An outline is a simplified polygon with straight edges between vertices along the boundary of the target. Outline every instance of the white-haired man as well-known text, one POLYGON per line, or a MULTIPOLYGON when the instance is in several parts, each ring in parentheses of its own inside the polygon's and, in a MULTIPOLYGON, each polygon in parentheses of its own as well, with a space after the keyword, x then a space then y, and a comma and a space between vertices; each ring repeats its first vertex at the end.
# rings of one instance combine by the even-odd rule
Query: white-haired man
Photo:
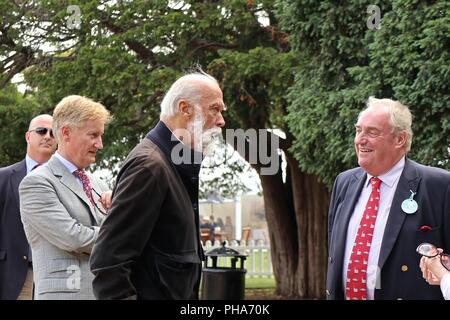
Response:
POLYGON ((113 193, 113 200, 110 213, 102 227, 91 257, 91 269, 95 275, 93 284, 95 296, 99 299, 194 299, 198 297, 198 292, 203 254, 199 234, 198 193, 198 175, 203 154, 209 150, 214 136, 218 135, 225 123, 222 114, 224 107, 222 92, 216 80, 207 74, 199 73, 182 76, 172 85, 162 101, 160 121, 136 147, 131 151, 119 173, 113 193))
POLYGON ((414 251, 421 242, 429 242, 446 250, 450 249, 450 173, 441 169, 421 165, 405 157, 411 148, 412 134, 411 127, 412 117, 408 108, 399 102, 388 99, 369 98, 367 108, 360 113, 356 126, 354 144, 360 167, 343 172, 336 179, 331 197, 328 226, 328 239, 329 251, 327 281, 327 299, 338 299, 363 300, 370 299, 443 299, 439 288, 429 286, 424 282, 418 264, 421 257, 414 251))

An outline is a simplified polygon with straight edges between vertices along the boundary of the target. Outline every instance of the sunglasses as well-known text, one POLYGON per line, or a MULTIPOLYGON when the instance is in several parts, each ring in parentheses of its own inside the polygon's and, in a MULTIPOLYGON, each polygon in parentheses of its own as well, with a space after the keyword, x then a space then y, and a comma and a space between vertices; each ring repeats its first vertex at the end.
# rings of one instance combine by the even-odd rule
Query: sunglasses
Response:
POLYGON ((445 268, 450 271, 450 256, 447 254, 442 253, 438 251, 437 247, 429 243, 422 243, 417 247, 416 252, 423 256, 430 258, 437 257, 439 254, 441 263, 444 267, 445 268))
POLYGON ((36 128, 28 131, 30 132, 34 131, 38 134, 43 136, 47 134, 48 131, 51 138, 55 137, 53 135, 52 129, 44 127, 38 127, 36 128))

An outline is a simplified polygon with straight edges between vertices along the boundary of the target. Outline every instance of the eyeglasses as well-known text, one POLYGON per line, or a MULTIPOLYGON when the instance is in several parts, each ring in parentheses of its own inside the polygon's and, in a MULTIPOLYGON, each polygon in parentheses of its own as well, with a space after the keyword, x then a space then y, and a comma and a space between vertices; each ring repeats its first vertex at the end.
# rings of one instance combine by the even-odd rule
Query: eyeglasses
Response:
MULTIPOLYGON (((104 215, 107 215, 108 211, 108 210, 105 211, 104 209, 100 208, 101 207, 96 204, 98 203, 94 201, 95 206, 100 212, 101 213, 104 215)), ((101 199, 101 195, 93 188, 92 187, 92 192, 93 190, 95 194, 101 199)))
POLYGON ((450 256, 439 251, 436 246, 433 245, 429 243, 422 243, 417 247, 416 252, 423 256, 430 258, 437 257, 439 254, 441 263, 444 267, 445 268, 450 271, 450 256))
POLYGON ((34 131, 40 135, 44 136, 45 135, 46 135, 48 131, 51 138, 55 137, 53 135, 52 129, 44 127, 38 127, 36 128, 28 131, 30 132, 34 131))

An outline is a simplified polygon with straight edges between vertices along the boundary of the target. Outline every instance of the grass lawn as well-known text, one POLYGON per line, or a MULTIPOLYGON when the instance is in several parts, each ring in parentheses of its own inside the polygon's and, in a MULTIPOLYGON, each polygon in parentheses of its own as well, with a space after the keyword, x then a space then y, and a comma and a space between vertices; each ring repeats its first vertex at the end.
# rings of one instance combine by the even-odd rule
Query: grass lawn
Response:
POLYGON ((245 282, 245 300, 269 300, 276 299, 275 294, 275 281, 274 277, 246 277, 245 282))
POLYGON ((245 282, 245 288, 249 289, 252 288, 275 288, 275 281, 274 277, 246 277, 245 282))

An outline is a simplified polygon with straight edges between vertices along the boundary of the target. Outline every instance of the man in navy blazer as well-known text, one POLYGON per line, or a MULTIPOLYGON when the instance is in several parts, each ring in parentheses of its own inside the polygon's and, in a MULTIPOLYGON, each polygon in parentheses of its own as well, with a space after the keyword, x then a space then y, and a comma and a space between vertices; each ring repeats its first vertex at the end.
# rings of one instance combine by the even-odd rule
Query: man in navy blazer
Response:
POLYGON ((338 175, 333 188, 329 212, 328 229, 328 242, 329 250, 326 293, 328 299, 344 299, 352 297, 351 288, 352 281, 356 281, 355 272, 361 272, 361 269, 352 268, 352 261, 359 252, 354 253, 355 240, 360 239, 360 222, 365 212, 366 204, 371 196, 369 180, 373 177, 381 179, 376 218, 368 245, 368 256, 361 261, 367 267, 363 281, 364 299, 444 299, 438 287, 428 285, 423 279, 419 265, 420 257, 415 251, 418 245, 424 242, 432 243, 448 252, 450 248, 450 172, 442 169, 424 166, 411 160, 406 157, 411 145, 412 135, 411 127, 412 117, 408 108, 399 102, 388 99, 377 99, 370 97, 366 109, 360 113, 356 126, 354 144, 360 167, 346 171, 338 175))
POLYGON ((31 120, 28 131, 24 134, 27 144, 27 151, 25 159, 19 162, 0 169, 0 299, 5 300, 14 300, 18 298, 31 299, 32 279, 30 249, 23 228, 20 216, 18 186, 27 173, 34 169, 38 165, 47 162, 55 150, 56 146, 55 140, 52 133, 52 116, 46 114, 37 116, 31 120))

